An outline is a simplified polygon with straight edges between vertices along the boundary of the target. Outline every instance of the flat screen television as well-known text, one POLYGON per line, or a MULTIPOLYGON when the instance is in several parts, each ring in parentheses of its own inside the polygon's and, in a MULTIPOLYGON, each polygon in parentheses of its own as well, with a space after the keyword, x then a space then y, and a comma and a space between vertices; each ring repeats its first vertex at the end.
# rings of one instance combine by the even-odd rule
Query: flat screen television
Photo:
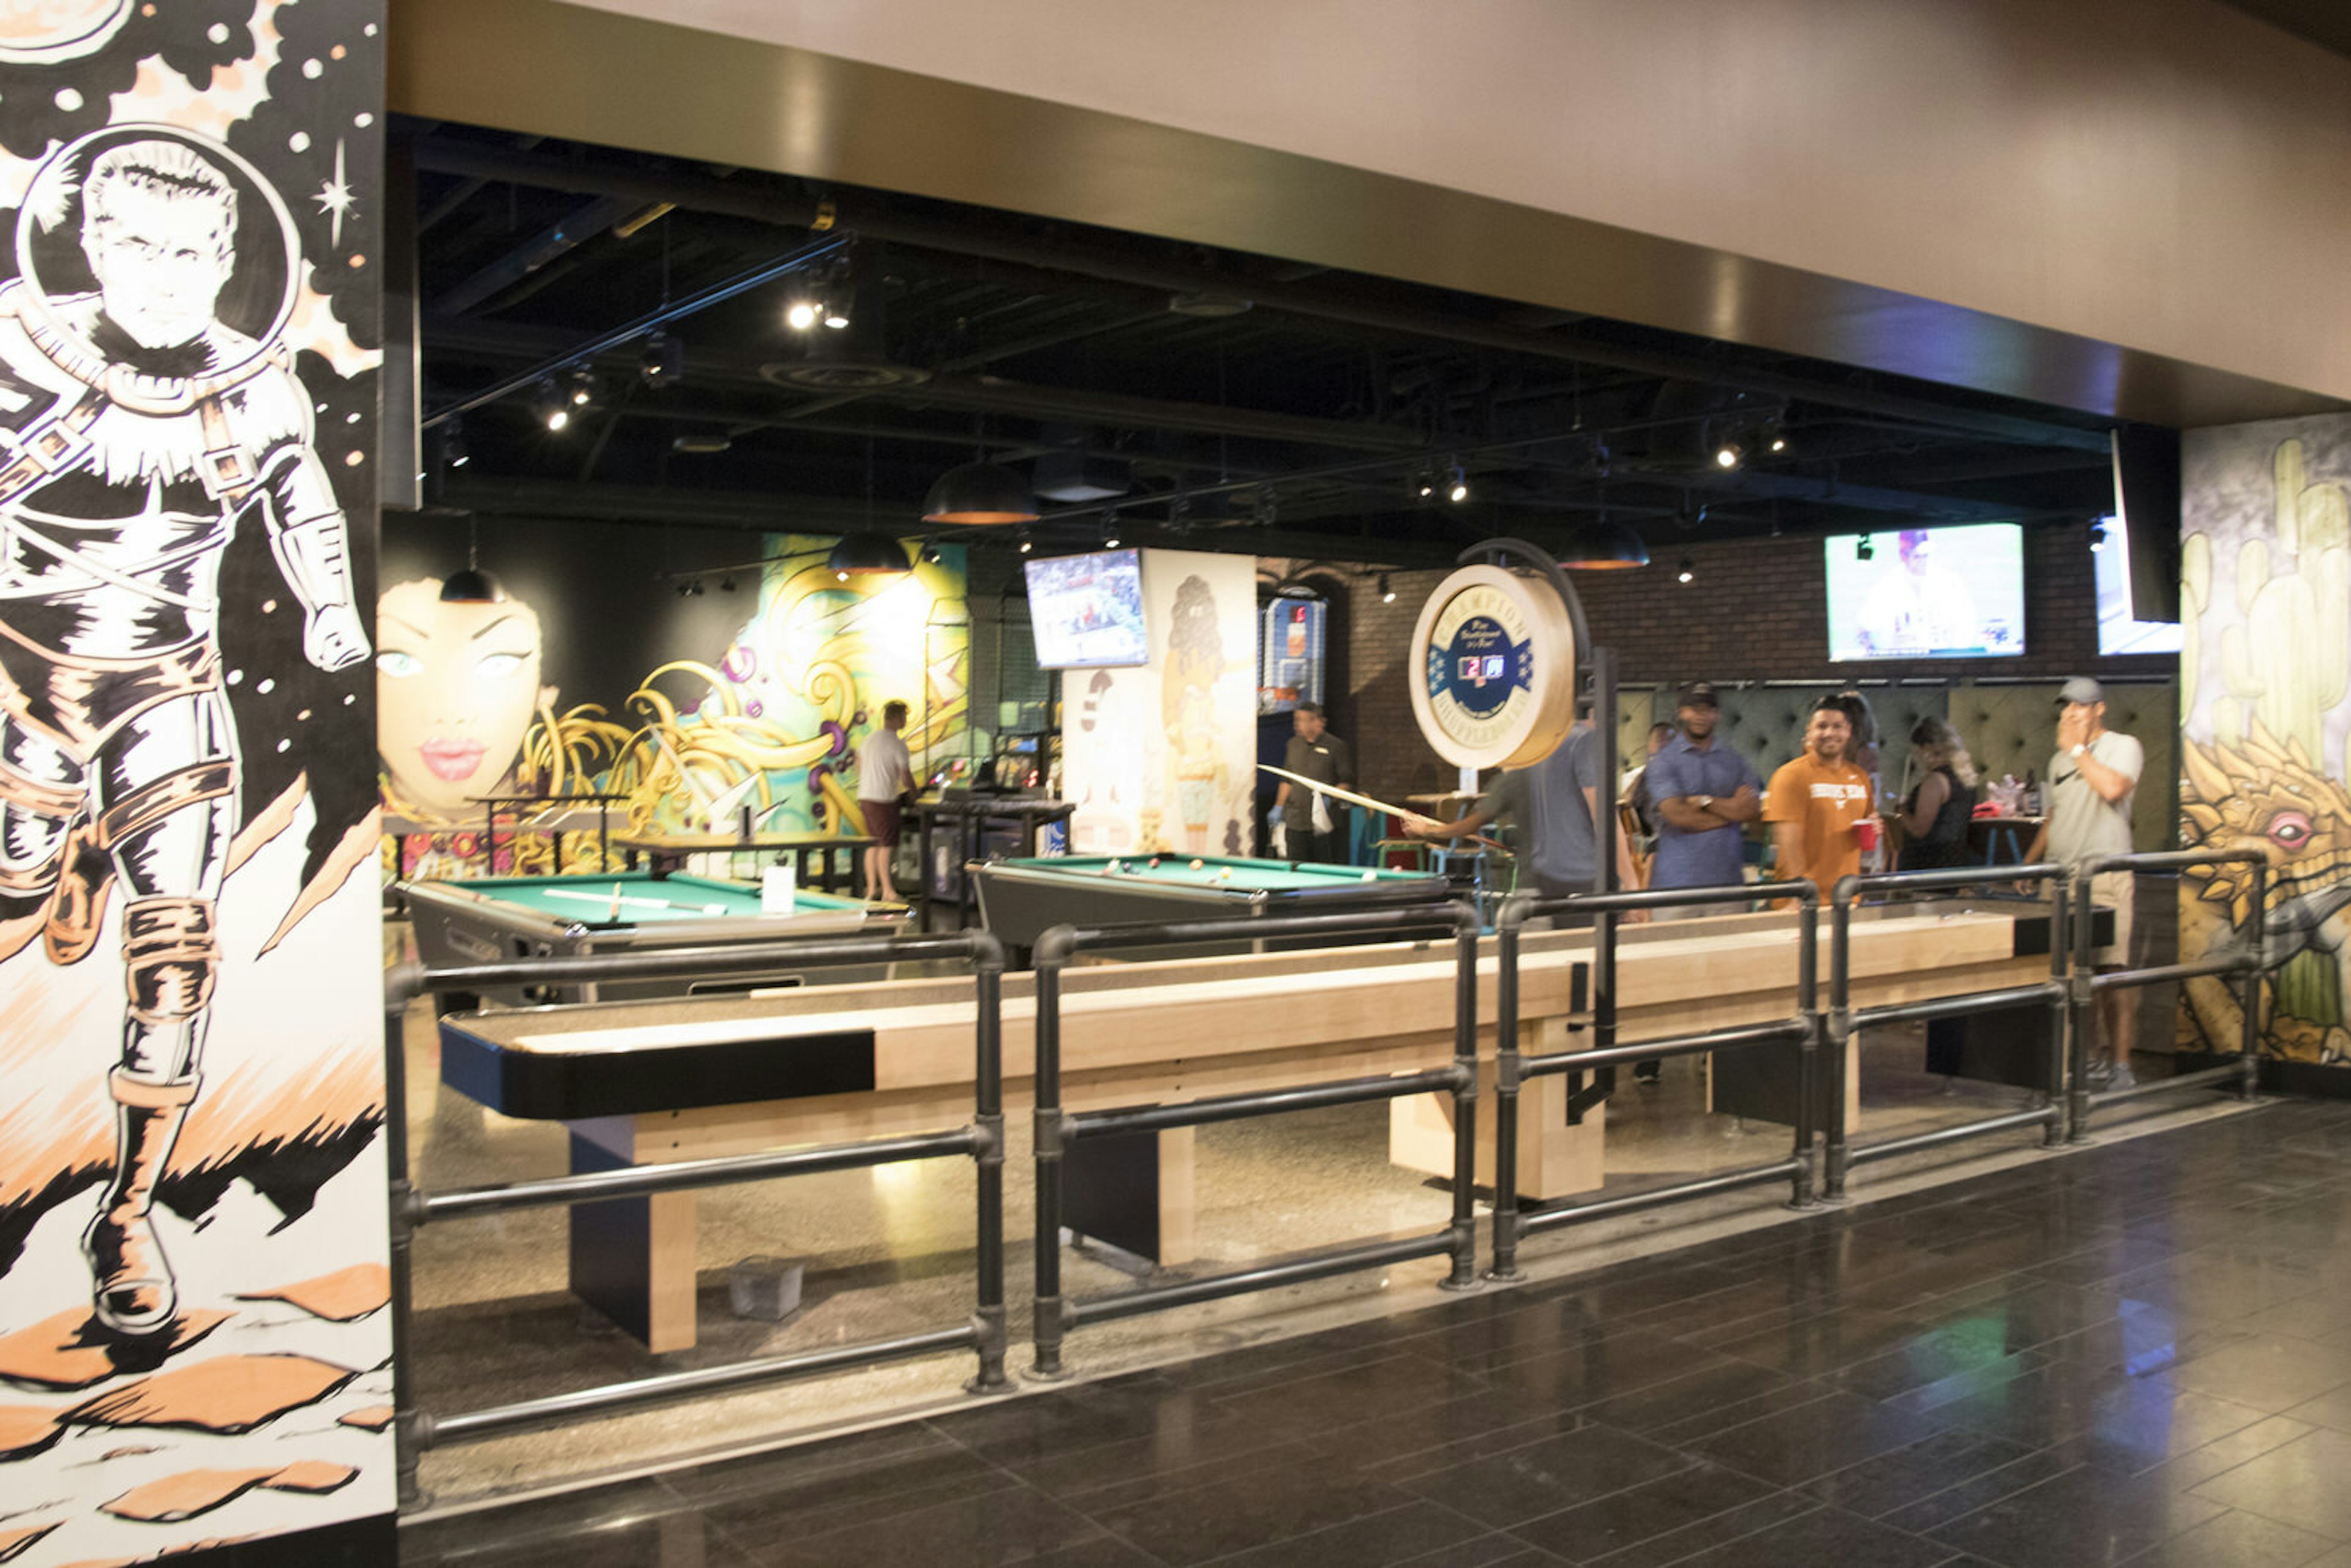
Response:
POLYGON ((1139 666, 1150 662, 1138 551, 1130 549, 1026 561, 1025 565, 1032 633, 1039 667, 1048 669, 1139 666))
POLYGON ((1830 537, 1823 546, 1832 662, 2019 656, 2025 651, 2022 529, 2015 524, 1988 524, 1830 537))
POLYGON ((2177 653, 2183 650, 2183 632, 2179 622, 2133 619, 2134 599, 2128 531, 2117 517, 2107 517, 2094 526, 2093 568, 2098 619, 2099 653, 2103 655, 2138 653, 2177 653))

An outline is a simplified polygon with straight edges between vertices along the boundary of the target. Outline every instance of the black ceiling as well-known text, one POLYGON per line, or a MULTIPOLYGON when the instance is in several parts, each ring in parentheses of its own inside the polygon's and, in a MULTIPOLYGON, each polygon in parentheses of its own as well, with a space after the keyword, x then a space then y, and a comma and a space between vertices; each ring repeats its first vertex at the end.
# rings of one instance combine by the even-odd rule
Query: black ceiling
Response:
POLYGON ((2106 508, 2110 497, 2105 424, 2090 416, 1638 327, 1256 256, 898 195, 412 121, 401 127, 414 163, 428 506, 476 513, 824 532, 871 525, 910 535, 935 476, 980 452, 1028 473, 1050 455, 1092 458, 1125 493, 1091 506, 1041 501, 1040 545, 1083 544, 1101 537, 1107 507, 1126 541, 1401 565, 1444 561, 1476 538, 1506 532, 1552 543, 1604 509, 1663 547, 1690 539, 1996 519, 2070 520, 2106 508), (537 408, 546 377, 568 390, 575 367, 588 371, 592 400, 553 434, 537 408), (852 325, 790 330, 785 305, 818 284, 852 325), (682 357, 682 377, 655 386, 643 374, 656 324, 682 357), (1712 455, 1734 438, 1754 450, 1734 471, 1712 455), (1456 465, 1468 480, 1467 502, 1445 498, 1456 465))

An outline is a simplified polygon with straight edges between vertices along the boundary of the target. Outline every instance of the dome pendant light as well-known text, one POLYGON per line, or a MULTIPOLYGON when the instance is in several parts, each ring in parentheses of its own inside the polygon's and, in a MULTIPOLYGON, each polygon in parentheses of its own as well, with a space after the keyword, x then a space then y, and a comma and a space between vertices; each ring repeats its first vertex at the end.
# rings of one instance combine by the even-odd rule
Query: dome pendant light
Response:
POLYGON ((1034 522, 1040 516, 1027 481, 1018 473, 999 465, 981 461, 963 465, 943 474, 931 486, 921 512, 924 522, 954 526, 1014 525, 1034 522))
POLYGON ((1609 519, 1604 513, 1595 521, 1577 528, 1559 557, 1560 564, 1568 570, 1616 570, 1646 567, 1651 562, 1648 551, 1639 534, 1628 525, 1609 519))
POLYGON ((827 568, 841 581, 852 576, 903 574, 912 570, 903 543, 876 534, 859 533, 843 536, 828 556, 827 568))

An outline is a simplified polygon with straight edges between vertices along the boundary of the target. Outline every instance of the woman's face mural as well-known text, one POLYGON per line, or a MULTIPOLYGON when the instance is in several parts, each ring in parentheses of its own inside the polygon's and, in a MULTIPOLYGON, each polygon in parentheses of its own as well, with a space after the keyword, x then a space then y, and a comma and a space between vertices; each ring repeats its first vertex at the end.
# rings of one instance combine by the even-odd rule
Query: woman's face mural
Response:
POLYGON ((444 602, 437 580, 422 580, 395 585, 381 596, 378 612, 379 752, 398 805, 454 821, 475 815, 475 801, 495 792, 513 769, 536 708, 553 702, 554 690, 540 685, 541 632, 537 612, 513 598, 492 602, 444 602))

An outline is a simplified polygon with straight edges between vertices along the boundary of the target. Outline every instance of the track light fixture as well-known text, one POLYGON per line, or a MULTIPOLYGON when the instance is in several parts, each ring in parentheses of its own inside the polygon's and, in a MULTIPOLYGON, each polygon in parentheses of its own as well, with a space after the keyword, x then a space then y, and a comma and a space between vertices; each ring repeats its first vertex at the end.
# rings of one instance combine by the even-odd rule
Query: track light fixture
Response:
POLYGON ((1034 547, 1033 540, 1024 528, 1019 534, 1018 539, 1019 554, 1027 555, 1032 552, 1034 547))
POLYGON ((1874 547, 1871 535, 1865 533, 1858 537, 1855 548, 1855 556, 1857 560, 1866 562, 1874 559, 1874 547))
POLYGON ((1384 572, 1377 576, 1377 588, 1381 602, 1384 604, 1393 604, 1396 596, 1387 573, 1384 572))
POLYGON ((1740 441, 1734 437, 1723 441, 1715 448, 1714 462, 1719 468, 1727 471, 1737 470, 1746 459, 1747 449, 1740 441))
POLYGON ((533 392, 532 404, 536 415, 549 432, 559 432, 569 424, 571 417, 571 405, 568 397, 551 377, 541 381, 533 392))
POLYGON ((837 298, 826 305, 822 314, 823 325, 828 329, 835 330, 846 329, 852 323, 849 308, 844 300, 837 298))
POLYGON ((788 327, 796 331, 806 331, 813 328, 823 316, 823 306, 812 297, 802 296, 794 298, 788 305, 785 313, 785 320, 788 327))
POLYGON ((1448 488, 1447 492, 1448 499, 1455 504, 1464 503, 1469 497, 1469 487, 1464 469, 1457 459, 1450 471, 1448 488))
POLYGON ((1121 545, 1116 510, 1113 509, 1104 514, 1102 525, 1101 541, 1102 549, 1117 549, 1121 545))
POLYGON ((595 392, 595 381, 591 372, 583 367, 574 369, 569 375, 568 388, 569 402, 576 409, 587 407, 593 400, 595 392))
POLYGON ((1414 492, 1417 498, 1424 500, 1429 499, 1436 492, 1436 479, 1432 471, 1424 467, 1416 477, 1414 484, 1414 492))
POLYGON ((1694 566, 1691 558, 1686 555, 1680 559, 1676 580, 1680 583, 1686 585, 1693 581, 1695 575, 1694 566))
POLYGON ((441 447, 444 465, 450 468, 463 467, 470 461, 470 455, 461 422, 453 417, 441 427, 441 447))
POLYGON ((656 333, 647 340, 640 366, 642 378, 648 387, 659 390, 677 384, 685 375, 685 359, 684 346, 680 340, 665 333, 656 333))
POLYGON ((926 539, 921 549, 920 558, 923 563, 930 565, 937 565, 943 560, 943 553, 935 538, 926 539))
POLYGON ((2093 523, 2089 532, 2090 549, 2095 553, 2102 550, 2106 536, 2106 530, 2103 523, 2093 523))

